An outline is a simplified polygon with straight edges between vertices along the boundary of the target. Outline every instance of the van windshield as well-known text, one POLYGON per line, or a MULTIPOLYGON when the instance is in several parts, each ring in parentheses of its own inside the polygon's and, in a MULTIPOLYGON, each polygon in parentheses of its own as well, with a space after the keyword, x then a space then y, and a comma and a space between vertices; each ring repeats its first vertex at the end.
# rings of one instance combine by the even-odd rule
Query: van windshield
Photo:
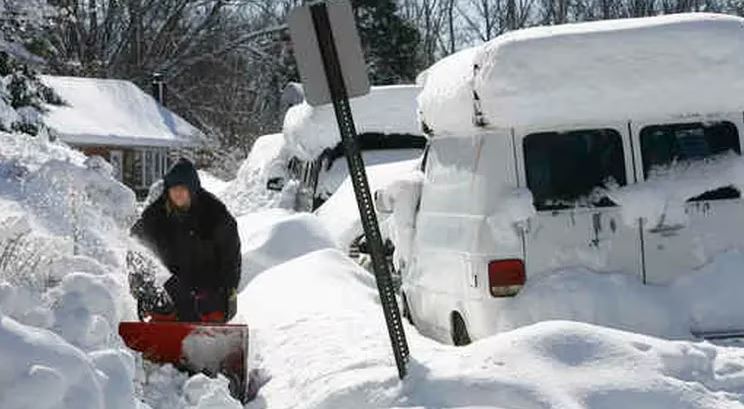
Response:
POLYGON ((620 134, 612 129, 591 129, 558 133, 550 132, 530 134, 524 138, 524 149, 527 184, 533 195, 535 207, 539 210, 554 210, 575 207, 603 207, 616 205, 607 197, 598 193, 600 189, 609 185, 626 185, 626 176, 622 140, 620 134))
MULTIPOLYGON (((647 126, 641 130, 640 136, 644 173, 646 180, 654 173, 654 169, 662 168, 679 162, 703 160, 732 152, 741 154, 737 128, 732 122, 724 122, 671 124, 647 126)), ((736 198, 740 196, 738 191, 732 187, 719 187, 689 200, 691 201, 712 200, 736 198)))

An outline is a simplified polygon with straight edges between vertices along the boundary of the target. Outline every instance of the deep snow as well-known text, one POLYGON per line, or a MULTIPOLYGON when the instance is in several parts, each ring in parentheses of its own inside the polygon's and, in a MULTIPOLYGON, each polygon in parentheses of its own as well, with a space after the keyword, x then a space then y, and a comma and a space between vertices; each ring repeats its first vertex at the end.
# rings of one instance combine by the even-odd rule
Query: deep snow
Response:
POLYGON ((2 134, 0 136, 0 223, 3 227, 0 239, 0 353, 3 364, 0 370, 0 400, 4 409, 29 408, 130 408, 136 405, 133 382, 134 358, 122 345, 115 331, 119 321, 132 316, 133 304, 127 293, 126 280, 122 267, 122 254, 127 244, 121 229, 134 217, 134 194, 114 180, 108 168, 61 145, 25 135, 2 134))
MULTIPOLYGON (((361 230, 349 180, 314 216, 279 209, 291 192, 266 193, 267 178, 286 172, 286 142, 281 134, 261 138, 235 180, 225 183, 203 174, 205 186, 223 199, 237 216, 243 248, 243 273, 237 321, 251 325, 251 362, 263 386, 250 408, 636 408, 744 408, 744 349, 691 341, 690 330, 744 327, 739 309, 744 255, 734 250, 717 256, 708 266, 665 287, 644 286, 627 274, 598 274, 585 269, 567 269, 531 279, 518 297, 504 302, 498 310, 497 327, 503 332, 461 349, 437 343, 405 324, 413 356, 406 381, 398 382, 373 278, 342 253, 361 230)), ((146 365, 115 336, 118 321, 134 318, 134 302, 128 293, 124 260, 127 249, 138 248, 125 234, 136 214, 133 194, 113 179, 107 164, 90 160, 60 144, 26 136, 0 134, 0 363, 0 406, 4 409, 151 408, 204 409, 241 407, 228 396, 226 380, 186 375, 169 366, 146 365)), ((372 190, 384 189, 397 213, 383 225, 399 242, 411 237, 417 190, 423 182, 416 160, 369 167, 372 190)), ((739 184, 739 164, 723 158, 696 168, 671 169, 672 182, 652 182, 640 191, 612 190, 619 200, 635 201, 654 192, 658 203, 680 202, 700 186, 715 183, 739 184)), ((470 124, 472 77, 457 77, 458 70, 431 70, 422 77, 429 88, 437 75, 465 83, 465 88, 438 81, 438 91, 462 100, 458 107, 470 124)), ((522 217, 530 210, 519 194, 504 210, 522 217)), ((333 138, 307 139, 308 151, 335 144, 333 138)), ((438 67, 463 63, 466 68, 481 50, 473 49, 464 61, 444 60, 438 67)), ((656 205, 636 210, 631 217, 654 217, 656 205)), ((438 117, 446 131, 455 115, 438 117)), ((502 229, 506 222, 494 218, 491 228, 502 229)), ((198 345, 190 352, 199 355, 198 345)))
MULTIPOLYGON (((251 324, 253 365, 264 388, 248 408, 310 408, 387 407, 616 408, 639 407, 732 408, 744 406, 744 349, 683 340, 670 341, 603 327, 608 326, 672 337, 689 337, 689 328, 712 319, 731 325, 744 325, 722 305, 736 305, 744 255, 734 252, 722 255, 704 271, 666 288, 642 286, 632 276, 602 275, 583 270, 565 270, 530 281, 518 298, 502 309, 502 333, 461 349, 433 342, 406 325, 413 356, 406 381, 398 381, 372 276, 340 252, 336 243, 357 225, 353 195, 343 189, 329 202, 326 215, 294 214, 281 208, 238 216, 244 247, 244 280, 236 320, 251 324), (603 326, 564 321, 542 322, 547 319, 582 320, 603 326), (691 307, 680 309, 681 298, 691 307)), ((14 264, 2 270, 0 293, 0 393, 4 408, 173 408, 196 409, 241 407, 227 395, 226 380, 185 375, 168 366, 143 365, 137 355, 123 348, 113 329, 121 318, 133 318, 133 301, 127 293, 121 258, 129 244, 124 233, 133 215, 134 197, 113 180, 104 164, 88 161, 66 147, 23 136, 0 134, 2 240, 24 233, 27 246, 47 246, 44 253, 55 260, 28 270, 17 270, 29 264, 14 264), (28 192, 56 194, 62 191, 79 192, 72 207, 62 200, 48 205, 29 199, 28 192), (46 393, 42 398, 33 395, 42 387, 46 393), (105 233, 98 226, 110 226, 105 233)), ((372 186, 404 191, 421 181, 415 176, 417 160, 370 168, 372 186)))
POLYGON ((543 322, 497 335, 463 348, 442 345, 422 337, 413 328, 406 326, 413 357, 406 381, 398 381, 372 277, 336 250, 321 250, 267 270, 253 281, 239 297, 239 306, 252 326, 256 340, 257 363, 263 369, 266 382, 256 401, 247 408, 386 408, 401 407, 565 408, 741 408, 744 397, 744 354, 741 349, 715 346, 705 342, 671 341, 575 322, 561 321, 543 322))

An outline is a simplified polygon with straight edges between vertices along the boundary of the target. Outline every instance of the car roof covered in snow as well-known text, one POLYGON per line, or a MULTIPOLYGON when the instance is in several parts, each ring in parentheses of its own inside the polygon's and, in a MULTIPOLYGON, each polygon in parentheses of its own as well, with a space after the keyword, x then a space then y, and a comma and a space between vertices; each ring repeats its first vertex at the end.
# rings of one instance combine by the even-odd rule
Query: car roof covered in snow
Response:
POLYGON ((41 76, 42 82, 54 90, 65 101, 63 106, 47 105, 44 122, 63 141, 75 144, 117 146, 172 147, 195 146, 199 144, 203 133, 179 116, 161 105, 152 97, 143 91, 132 82, 120 80, 75 77, 41 76))
MULTIPOLYGON (((351 99, 351 107, 358 133, 408 134, 423 135, 418 119, 416 98, 421 89, 414 85, 398 85, 394 86, 373 86, 369 95, 351 99)), ((325 149, 334 147, 341 141, 333 108, 330 104, 314 107, 304 102, 291 108, 285 116, 283 131, 290 152, 302 159, 313 159, 320 155, 325 149)))
POLYGON ((424 87, 419 99, 422 120, 437 134, 463 134, 473 129, 477 111, 485 124, 494 127, 525 127, 665 117, 742 111, 744 106, 744 19, 716 14, 691 13, 648 18, 616 20, 531 28, 508 33, 480 46, 463 51, 441 60, 419 76, 418 83, 424 87), (475 96, 480 100, 476 111, 475 96))

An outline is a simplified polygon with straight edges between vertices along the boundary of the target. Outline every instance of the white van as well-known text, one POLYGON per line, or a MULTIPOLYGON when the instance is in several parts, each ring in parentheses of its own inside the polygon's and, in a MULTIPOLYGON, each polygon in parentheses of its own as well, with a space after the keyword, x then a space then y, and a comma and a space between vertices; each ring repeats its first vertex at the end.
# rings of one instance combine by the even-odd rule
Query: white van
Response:
POLYGON ((508 303, 532 277, 562 268, 580 266, 599 272, 632 272, 645 284, 663 285, 709 262, 714 255, 729 249, 744 249, 744 205, 739 194, 744 181, 738 166, 744 122, 744 19, 710 14, 691 14, 528 29, 510 33, 486 44, 443 59, 421 75, 420 116, 432 134, 422 169, 424 173, 409 253, 396 256, 403 269, 402 299, 405 313, 423 333, 461 345, 495 332, 494 320, 501 303, 508 303))

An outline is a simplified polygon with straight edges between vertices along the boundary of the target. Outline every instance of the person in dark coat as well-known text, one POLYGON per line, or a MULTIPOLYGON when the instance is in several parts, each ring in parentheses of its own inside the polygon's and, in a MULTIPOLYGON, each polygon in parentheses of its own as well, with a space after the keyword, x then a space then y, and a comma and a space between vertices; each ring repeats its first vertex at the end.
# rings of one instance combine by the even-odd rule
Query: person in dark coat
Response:
POLYGON ((162 195, 145 209, 141 217, 131 229, 131 234, 139 239, 158 256, 172 274, 164 287, 174 304, 178 320, 194 322, 204 320, 227 321, 235 314, 235 297, 240 278, 241 264, 240 242, 236 222, 224 205, 213 195, 202 188, 196 169, 190 161, 181 158, 164 177, 164 187, 162 195))

